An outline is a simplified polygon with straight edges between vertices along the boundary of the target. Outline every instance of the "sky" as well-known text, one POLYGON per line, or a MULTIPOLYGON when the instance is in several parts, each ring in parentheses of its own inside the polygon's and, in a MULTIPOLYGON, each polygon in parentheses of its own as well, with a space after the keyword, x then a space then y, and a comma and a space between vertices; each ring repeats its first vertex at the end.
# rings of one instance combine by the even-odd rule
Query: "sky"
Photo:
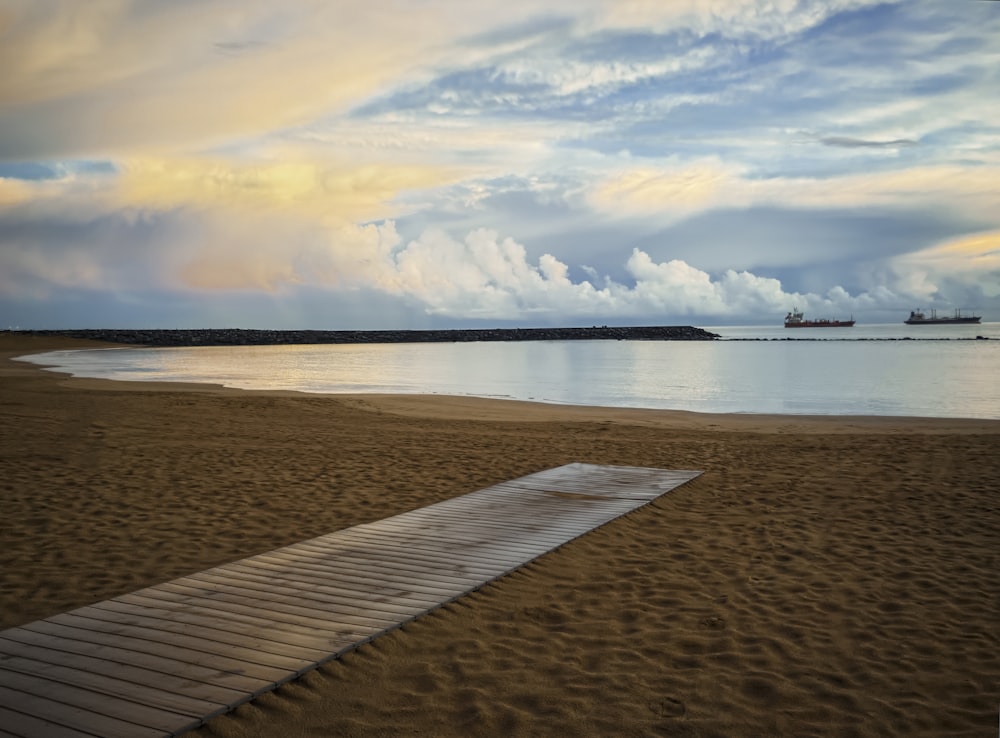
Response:
POLYGON ((861 323, 899 323, 914 309, 970 312, 1000 321, 1000 2, 986 0, 549 0, 0 0, 0 329, 141 328, 396 329, 521 326, 778 324, 792 307, 816 318, 854 318, 861 323))

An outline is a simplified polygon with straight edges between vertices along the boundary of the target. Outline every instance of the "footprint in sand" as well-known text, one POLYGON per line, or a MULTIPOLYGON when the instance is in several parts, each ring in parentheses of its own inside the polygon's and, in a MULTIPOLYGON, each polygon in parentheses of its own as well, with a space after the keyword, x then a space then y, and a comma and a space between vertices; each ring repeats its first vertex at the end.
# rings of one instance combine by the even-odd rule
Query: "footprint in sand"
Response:
POLYGON ((686 707, 683 701, 667 697, 649 703, 649 709, 655 714, 660 717, 674 718, 683 716, 686 712, 686 707))

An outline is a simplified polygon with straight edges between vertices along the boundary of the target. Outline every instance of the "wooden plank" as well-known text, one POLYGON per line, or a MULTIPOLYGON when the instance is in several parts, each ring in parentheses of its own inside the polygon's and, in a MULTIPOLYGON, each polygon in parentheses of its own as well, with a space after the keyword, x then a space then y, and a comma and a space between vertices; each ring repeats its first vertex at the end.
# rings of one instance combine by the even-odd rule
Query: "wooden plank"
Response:
POLYGON ((379 521, 356 526, 137 591, 0 633, 0 730, 22 738, 165 735, 187 730, 375 637, 478 588, 597 527, 626 514, 700 473, 574 464, 530 475, 379 521))
POLYGON ((114 602, 171 611, 171 618, 179 620, 187 614, 197 617, 215 618, 221 628, 239 628, 244 632, 256 635, 270 623, 269 637, 276 641, 306 648, 319 648, 323 650, 335 650, 359 634, 333 625, 323 625, 319 627, 311 627, 286 620, 279 621, 259 616, 269 614, 226 603, 200 603, 187 596, 179 596, 174 593, 151 588, 120 596, 114 602))
MULTIPOLYGON (((578 532, 583 525, 593 524, 594 516, 587 516, 585 520, 546 524, 541 522, 546 516, 550 517, 558 507, 545 510, 534 510, 522 518, 513 516, 503 521, 494 520, 501 515, 502 505, 497 505, 495 509, 480 509, 474 513, 446 508, 438 510, 417 510, 407 514, 405 519, 391 519, 385 524, 411 530, 422 530, 427 529, 451 532, 456 529, 460 533, 463 529, 480 534, 493 530, 498 540, 515 539, 546 542, 556 546, 566 533, 578 532)), ((603 520, 609 516, 602 516, 597 520, 603 520)))
MULTIPOLYGON (((444 555, 453 556, 457 547, 463 551, 462 564, 465 572, 490 571, 495 568, 497 559, 522 559, 527 552, 524 548, 514 551, 492 544, 481 542, 477 545, 469 540, 464 540, 459 531, 449 538, 432 539, 427 536, 401 535, 388 526, 377 530, 347 529, 337 543, 341 546, 348 544, 358 551, 375 552, 383 555, 387 553, 396 557, 405 556, 407 561, 417 564, 427 560, 434 561, 444 555)), ((302 548, 318 550, 337 551, 339 547, 331 542, 317 540, 302 544, 302 548)))
POLYGON ((251 601, 248 605, 246 599, 220 597, 212 598, 193 596, 191 588, 179 586, 170 582, 147 589, 143 591, 146 596, 160 598, 187 606, 202 607, 208 610, 215 609, 222 613, 257 614, 271 618, 276 622, 291 625, 301 632, 312 629, 319 635, 331 639, 331 643, 348 643, 360 637, 365 637, 367 633, 364 629, 314 617, 306 617, 277 609, 269 609, 251 601))
POLYGON ((134 638, 150 644, 149 648, 159 650, 160 645, 167 646, 170 650, 179 649, 184 652, 215 654, 247 663, 283 670, 296 670, 310 663, 311 659, 299 659, 279 654, 268 653, 259 649, 221 642, 217 639, 201 637, 186 629, 181 631, 160 629, 155 622, 140 625, 118 622, 100 617, 101 611, 94 608, 84 608, 45 619, 47 622, 74 627, 89 632, 134 638))
POLYGON ((275 586, 266 586, 228 576, 221 576, 208 573, 176 580, 178 584, 209 587, 215 593, 244 598, 250 598, 257 602, 280 606, 279 612, 298 612, 302 613, 313 612, 324 620, 355 625, 365 628, 382 628, 397 622, 398 616, 378 611, 358 603, 345 604, 340 600, 317 593, 275 586))
POLYGON ((325 548, 321 546, 297 547, 295 551, 314 551, 320 554, 335 557, 337 561, 361 562, 391 567, 394 571, 405 572, 415 572, 424 575, 427 570, 447 572, 440 578, 444 581, 453 580, 460 586, 465 586, 469 580, 474 581, 495 571, 496 565, 470 565, 462 554, 464 546, 456 543, 443 547, 436 553, 392 545, 391 542, 364 542, 368 544, 347 549, 336 547, 325 548))
POLYGON ((319 574, 306 570, 254 559, 240 561, 217 569, 227 571, 233 570, 279 581, 287 581, 296 585, 313 586, 326 586, 354 597, 360 601, 365 600, 388 604, 395 603, 402 607, 417 606, 424 606, 435 603, 436 599, 428 596, 422 599, 411 593, 404 594, 399 588, 356 583, 352 580, 327 574, 319 574))
MULTIPOLYGON (((24 657, 6 657, 3 662, 0 672, 16 673, 64 684, 69 684, 100 694, 120 697, 133 702, 148 705, 195 719, 201 719, 208 715, 220 714, 226 711, 227 703, 214 703, 164 689, 162 681, 153 687, 124 678, 113 677, 61 664, 53 664, 24 657)), ((0 684, 4 677, 0 673, 0 684)), ((45 696, 53 697, 50 693, 45 696)))
POLYGON ((0 634, 0 638, 30 645, 34 645, 51 650, 54 660, 61 653, 87 656, 151 671, 157 671, 173 674, 182 679, 198 683, 218 686, 248 694, 262 693, 269 690, 271 682, 237 673, 224 671, 201 664, 192 664, 183 661, 134 652, 124 648, 112 647, 74 639, 50 633, 39 633, 24 627, 8 629, 0 634))
POLYGON ((504 526, 519 526, 533 530, 546 531, 573 528, 581 524, 586 524, 596 518, 600 519, 621 514, 635 508, 637 500, 593 499, 584 494, 557 493, 537 494, 491 492, 480 498, 475 506, 468 507, 452 504, 444 504, 436 509, 425 509, 420 512, 437 516, 452 516, 462 518, 481 519, 495 516, 508 509, 503 522, 504 526), (545 520, 558 510, 559 523, 545 520))
POLYGON ((313 564, 290 558, 278 551, 265 556, 259 556, 251 560, 245 560, 237 563, 242 566, 249 566, 265 568, 272 567, 277 571, 288 572, 305 577, 319 578, 338 588, 363 588, 369 591, 375 596, 386 597, 396 601, 433 604, 439 600, 440 588, 428 589, 419 586, 414 587, 411 579, 403 578, 390 578, 331 564, 313 564))
MULTIPOLYGON (((621 492, 610 492, 606 489, 589 485, 563 485, 557 486, 532 483, 511 482, 491 488, 476 500, 475 508, 484 509, 516 500, 515 514, 530 506, 555 504, 560 503, 571 505, 567 515, 577 516, 604 510, 617 510, 626 507, 640 499, 644 501, 652 498, 649 494, 637 492, 632 496, 623 496, 621 492)), ((454 503, 454 499, 437 503, 443 509, 463 507, 454 503)))
MULTIPOLYGON (((100 710, 61 701, 66 695, 60 694, 59 699, 51 699, 46 696, 50 691, 51 684, 40 681, 22 690, 14 689, 0 683, 0 707, 15 711, 70 728, 91 732, 91 734, 109 738, 157 738, 164 735, 164 730, 158 727, 132 722, 104 714, 100 710)), ((187 726, 190 719, 179 716, 175 724, 187 726)), ((70 695, 69 699, 86 704, 86 698, 80 699, 80 695, 70 695)), ((162 715, 157 715, 152 721, 158 722, 162 715)))
POLYGON ((443 534, 436 536, 430 531, 419 534, 389 526, 385 526, 377 530, 367 529, 363 530, 349 529, 353 537, 359 540, 377 540, 394 545, 401 550, 432 553, 451 549, 457 544, 462 546, 470 563, 481 565, 495 566, 498 561, 519 560, 539 555, 544 550, 539 546, 524 546, 509 542, 497 542, 494 536, 492 540, 483 535, 466 535, 460 530, 453 531, 447 537, 443 534))
MULTIPOLYGON (((461 497, 436 503, 395 518, 405 520, 411 513, 420 512, 435 514, 444 513, 458 514, 475 518, 490 515, 488 519, 500 525, 514 524, 531 526, 539 530, 563 527, 590 514, 599 514, 602 509, 621 508, 620 503, 608 500, 599 502, 571 495, 561 497, 528 493, 516 493, 492 489, 465 503, 461 497), (559 511, 559 517, 548 520, 533 518, 530 511, 544 507, 552 510, 554 504, 559 511)), ((380 525, 380 521, 368 525, 380 525)))
POLYGON ((431 572, 421 573, 419 580, 411 573, 399 572, 391 567, 377 566, 370 563, 366 566, 365 562, 337 561, 318 563, 315 558, 303 558, 299 553, 287 553, 282 550, 267 555, 268 559, 292 564, 316 572, 328 572, 333 576, 340 576, 377 585, 381 583, 389 583, 419 594, 430 595, 430 602, 439 602, 441 596, 447 596, 456 590, 473 586, 474 581, 461 582, 443 581, 431 572))
POLYGON ((218 618, 200 617, 185 610, 170 611, 162 608, 137 606, 114 600, 97 603, 87 609, 88 616, 126 624, 141 624, 170 632, 181 632, 257 650, 262 652, 287 656, 307 661, 313 661, 326 655, 328 649, 304 647, 273 638, 272 632, 249 633, 242 629, 233 630, 231 625, 226 628, 218 618))
MULTIPOLYGON (((376 542, 410 548, 416 551, 434 552, 462 545, 468 552, 467 565, 490 567, 497 557, 506 558, 521 558, 536 555, 544 548, 537 543, 522 544, 515 539, 521 535, 518 529, 506 524, 499 523, 481 528, 472 527, 474 520, 465 519, 460 522, 433 518, 435 525, 429 525, 422 522, 415 516, 407 521, 388 519, 378 526, 358 527, 344 530, 340 540, 362 546, 376 542)), ((324 541, 310 542, 309 545, 327 545, 324 541)), ((552 542, 558 542, 559 538, 553 535, 552 542)))
POLYGON ((369 602, 375 609, 403 613, 426 608, 428 604, 433 604, 436 600, 402 596, 391 588, 365 589, 364 585, 354 584, 309 572, 298 571, 287 567, 275 567, 269 564, 237 562, 236 564, 219 567, 215 570, 232 576, 243 577, 256 581, 273 581, 279 585, 301 588, 306 587, 321 592, 327 592, 348 598, 355 602, 369 602))
POLYGON ((333 577, 343 577, 349 580, 378 586, 381 582, 397 586, 404 592, 424 596, 431 602, 437 601, 441 594, 452 590, 452 588, 439 585, 429 586, 414 581, 412 577, 401 575, 394 575, 392 571, 372 567, 362 568, 345 565, 339 562, 317 562, 315 558, 311 559, 289 554, 282 549, 255 557, 262 560, 275 562, 320 574, 326 573, 333 577))
POLYGON ((401 540, 400 549, 406 549, 406 539, 416 536, 422 537, 428 546, 433 546, 440 550, 460 551, 466 547, 474 549, 482 545, 482 538, 492 533, 495 543, 491 544, 494 553, 501 559, 513 559, 522 562, 536 557, 559 546, 577 531, 567 531, 556 537, 541 537, 531 532, 468 521, 457 523, 453 522, 450 529, 435 528, 425 529, 422 520, 411 520, 405 525, 389 525, 373 535, 395 536, 401 540))
MULTIPOLYGON (((404 516, 395 516, 372 523, 353 527, 337 532, 338 539, 341 535, 376 537, 389 533, 414 536, 416 540, 428 543, 438 540, 445 541, 465 541, 473 544, 498 546, 503 545, 513 553, 528 553, 522 550, 522 545, 507 539, 510 534, 515 534, 517 530, 513 523, 515 518, 509 520, 495 520, 481 515, 467 515, 460 519, 466 522, 484 522, 490 524, 492 535, 479 530, 464 531, 462 525, 457 525, 444 514, 448 510, 442 510, 443 517, 432 515, 422 520, 418 517, 418 513, 427 511, 412 511, 404 516)), ((554 522, 549 530, 556 537, 558 528, 554 522)), ((458 512, 448 513, 453 517, 457 517, 458 512)))
POLYGON ((282 550, 287 555, 300 557, 306 561, 334 561, 339 565, 351 565, 367 571, 385 571, 410 576, 417 574, 425 581, 439 583, 444 587, 465 586, 478 578, 477 573, 469 570, 459 559, 439 564, 426 565, 417 558, 411 559, 402 551, 391 551, 385 556, 375 546, 367 549, 342 545, 334 546, 306 546, 298 544, 282 550))
POLYGON ((0 654, 9 657, 20 657, 82 670, 97 674, 125 679, 133 683, 172 691, 215 704, 228 705, 243 698, 246 692, 218 685, 201 682, 178 676, 168 671, 161 671, 131 666, 110 660, 72 653, 47 647, 0 638, 0 654))
POLYGON ((256 596, 248 596, 245 590, 223 585, 213 585, 210 589, 200 583, 184 578, 157 586, 158 590, 168 590, 180 593, 186 592, 195 592, 204 600, 216 603, 225 603, 271 613, 273 617, 289 617, 302 624, 314 623, 318 626, 325 624, 332 624, 350 629, 350 632, 363 634, 386 627, 390 622, 382 619, 359 617, 302 604, 301 597, 289 603, 280 597, 256 596))
POLYGON ((0 707, 0 735, 5 737, 18 738, 22 736, 45 736, 49 738, 94 738, 94 734, 90 732, 85 733, 56 723, 48 719, 44 719, 0 707))
MULTIPOLYGON (((412 514, 421 513, 447 520, 438 516, 452 516, 471 519, 485 520, 504 527, 521 527, 542 532, 570 528, 577 523, 586 522, 591 516, 612 513, 616 510, 631 509, 634 505, 627 502, 604 500, 599 502, 577 495, 564 496, 529 494, 491 490, 477 499, 462 505, 462 498, 456 498, 425 507, 394 519, 411 520, 412 514), (536 515, 539 510, 548 512, 559 510, 558 518, 540 518, 536 515)), ((381 525, 381 521, 369 525, 381 525)))
POLYGON ((306 599, 329 604, 341 610, 352 612, 365 613, 389 623, 396 622, 399 617, 408 617, 426 610, 426 605, 413 605, 406 607, 394 606, 388 603, 381 603, 368 600, 361 600, 349 593, 322 585, 318 585, 304 592, 300 583, 283 582, 279 579, 253 575, 237 571, 228 571, 221 573, 216 569, 189 576, 189 579, 208 583, 237 583, 245 588, 270 593, 277 596, 300 596, 306 599))
POLYGON ((252 677, 263 682, 274 682, 285 674, 284 670, 244 661, 238 658, 222 656, 119 634, 109 634, 44 620, 24 625, 23 629, 45 635, 64 637, 103 646, 118 648, 137 654, 175 660, 216 669, 229 673, 252 677))
MULTIPOLYGON (((447 520, 454 530, 465 536, 488 535, 492 529, 499 542, 515 544, 537 550, 536 557, 553 549, 581 534, 578 528, 568 528, 558 532, 554 535, 546 531, 540 531, 527 528, 517 528, 510 526, 493 528, 488 521, 474 520, 447 520)), ((415 516, 404 525, 395 526, 400 530, 409 531, 420 530, 423 526, 434 523, 434 516, 421 514, 415 516)), ((437 529, 431 528, 432 534, 443 536, 441 527, 437 529)), ((591 529, 608 521, 600 520, 589 525, 591 529)))

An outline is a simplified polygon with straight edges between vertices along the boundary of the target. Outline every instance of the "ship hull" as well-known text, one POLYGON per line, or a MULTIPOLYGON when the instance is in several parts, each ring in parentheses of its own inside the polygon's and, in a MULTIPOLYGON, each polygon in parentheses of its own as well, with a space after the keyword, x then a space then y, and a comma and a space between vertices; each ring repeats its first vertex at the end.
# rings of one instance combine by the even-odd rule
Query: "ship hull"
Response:
POLYGON ((971 316, 956 318, 952 317, 948 318, 932 318, 905 320, 904 323, 908 325, 931 325, 954 324, 979 324, 982 318, 971 316))

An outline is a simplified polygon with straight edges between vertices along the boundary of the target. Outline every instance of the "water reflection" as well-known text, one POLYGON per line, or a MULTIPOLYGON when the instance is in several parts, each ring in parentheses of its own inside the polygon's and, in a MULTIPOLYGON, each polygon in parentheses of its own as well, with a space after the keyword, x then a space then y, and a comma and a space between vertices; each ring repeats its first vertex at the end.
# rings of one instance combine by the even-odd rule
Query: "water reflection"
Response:
POLYGON ((797 341, 652 342, 596 341, 170 348, 58 352, 33 357, 34 362, 54 364, 76 375, 117 379, 216 383, 246 389, 279 389, 326 393, 421 393, 484 396, 582 405, 665 408, 710 412, 821 414, 865 414, 1000 418, 1000 341, 797 341))

